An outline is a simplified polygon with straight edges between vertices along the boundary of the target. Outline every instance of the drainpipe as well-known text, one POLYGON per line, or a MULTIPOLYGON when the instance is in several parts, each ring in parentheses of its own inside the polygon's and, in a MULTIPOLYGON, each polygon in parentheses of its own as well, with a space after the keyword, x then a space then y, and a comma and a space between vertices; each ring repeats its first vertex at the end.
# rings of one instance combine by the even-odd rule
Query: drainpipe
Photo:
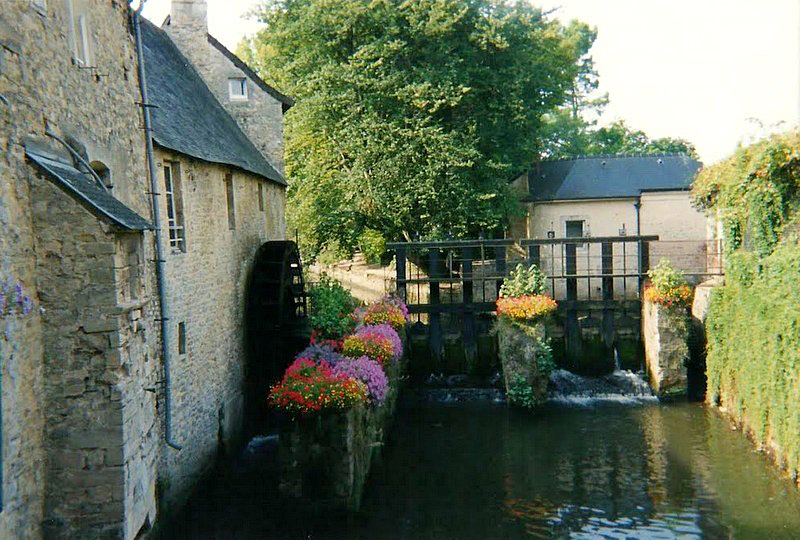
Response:
MULTIPOLYGON (((638 264, 637 273, 639 274, 638 279, 638 288, 639 298, 642 299, 643 285, 643 279, 641 274, 643 263, 643 244, 641 239, 639 238, 637 242, 638 247, 637 250, 638 264)), ((639 199, 633 204, 636 212, 636 233, 637 237, 641 237, 640 218, 641 201, 639 199)))
POLYGON ((140 0, 139 6, 133 13, 132 19, 136 43, 139 83, 141 92, 143 121, 146 138, 146 155, 150 180, 150 188, 152 199, 152 207, 156 244, 156 269, 160 311, 162 353, 164 368, 165 400, 165 441, 168 446, 179 451, 181 447, 172 440, 171 408, 172 404, 170 367, 171 361, 171 328, 169 324, 169 312, 166 292, 167 288, 165 276, 165 262, 162 246, 162 234, 158 196, 158 185, 156 169, 153 153, 152 130, 146 81, 140 23, 140 16, 146 0, 140 0))

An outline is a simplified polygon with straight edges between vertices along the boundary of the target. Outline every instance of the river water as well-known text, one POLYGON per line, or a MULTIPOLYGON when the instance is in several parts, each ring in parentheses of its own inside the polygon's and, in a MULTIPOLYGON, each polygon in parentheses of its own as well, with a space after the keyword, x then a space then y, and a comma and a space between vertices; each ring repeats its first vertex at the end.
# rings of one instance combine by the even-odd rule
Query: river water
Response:
POLYGON ((168 537, 191 538, 499 539, 510 538, 800 538, 800 492, 717 413, 699 404, 617 403, 613 401, 575 405, 552 404, 534 415, 493 403, 421 404, 401 406, 380 463, 373 467, 360 513, 354 517, 311 515, 277 506, 269 462, 274 462, 274 438, 255 439, 239 464, 217 485, 193 502, 168 537))

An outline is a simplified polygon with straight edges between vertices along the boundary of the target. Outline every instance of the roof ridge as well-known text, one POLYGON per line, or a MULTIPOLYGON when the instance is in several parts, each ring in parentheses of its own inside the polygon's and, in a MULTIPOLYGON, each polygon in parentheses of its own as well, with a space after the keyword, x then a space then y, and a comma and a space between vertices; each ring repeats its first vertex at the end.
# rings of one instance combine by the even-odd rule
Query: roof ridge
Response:
POLYGON ((600 154, 590 155, 590 154, 550 159, 544 159, 539 162, 544 163, 549 162, 572 161, 594 159, 611 159, 634 158, 648 158, 671 157, 687 157, 694 160, 694 158, 683 152, 664 152, 662 153, 630 153, 608 154, 600 154))

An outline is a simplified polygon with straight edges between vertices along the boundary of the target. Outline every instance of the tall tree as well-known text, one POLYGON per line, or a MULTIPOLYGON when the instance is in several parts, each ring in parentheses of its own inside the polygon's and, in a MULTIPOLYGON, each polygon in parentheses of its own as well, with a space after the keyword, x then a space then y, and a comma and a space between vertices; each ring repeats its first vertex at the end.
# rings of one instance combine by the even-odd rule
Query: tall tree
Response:
POLYGON ((266 28, 239 50, 265 77, 295 97, 297 103, 286 116, 286 143, 290 221, 301 230, 311 255, 330 243, 351 250, 364 230, 378 231, 390 240, 408 238, 417 232, 428 237, 446 233, 464 235, 500 228, 515 205, 505 181, 511 174, 526 167, 540 151, 541 117, 566 101, 573 90, 583 47, 575 44, 576 29, 565 28, 526 3, 501 0, 267 0, 258 12, 266 28))

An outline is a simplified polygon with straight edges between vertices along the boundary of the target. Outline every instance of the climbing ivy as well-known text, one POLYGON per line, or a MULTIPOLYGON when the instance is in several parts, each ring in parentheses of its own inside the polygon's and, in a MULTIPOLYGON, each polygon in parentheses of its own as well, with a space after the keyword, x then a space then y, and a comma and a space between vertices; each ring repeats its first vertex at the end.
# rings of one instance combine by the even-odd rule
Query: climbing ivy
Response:
POLYGON ((704 209, 714 211, 723 222, 726 252, 730 253, 741 247, 754 251, 762 257, 771 253, 780 239, 783 229, 800 206, 800 131, 775 136, 750 146, 739 148, 732 157, 701 171, 693 184, 692 195, 695 204, 704 209))
POLYGON ((800 297, 800 244, 795 230, 800 219, 800 131, 776 136, 748 147, 738 149, 732 157, 700 172, 693 188, 694 202, 722 220, 725 248, 725 285, 716 289, 712 297, 706 323, 707 349, 708 401, 723 406, 750 431, 757 444, 774 448, 779 459, 795 477, 800 469, 800 311, 796 300, 800 297))

